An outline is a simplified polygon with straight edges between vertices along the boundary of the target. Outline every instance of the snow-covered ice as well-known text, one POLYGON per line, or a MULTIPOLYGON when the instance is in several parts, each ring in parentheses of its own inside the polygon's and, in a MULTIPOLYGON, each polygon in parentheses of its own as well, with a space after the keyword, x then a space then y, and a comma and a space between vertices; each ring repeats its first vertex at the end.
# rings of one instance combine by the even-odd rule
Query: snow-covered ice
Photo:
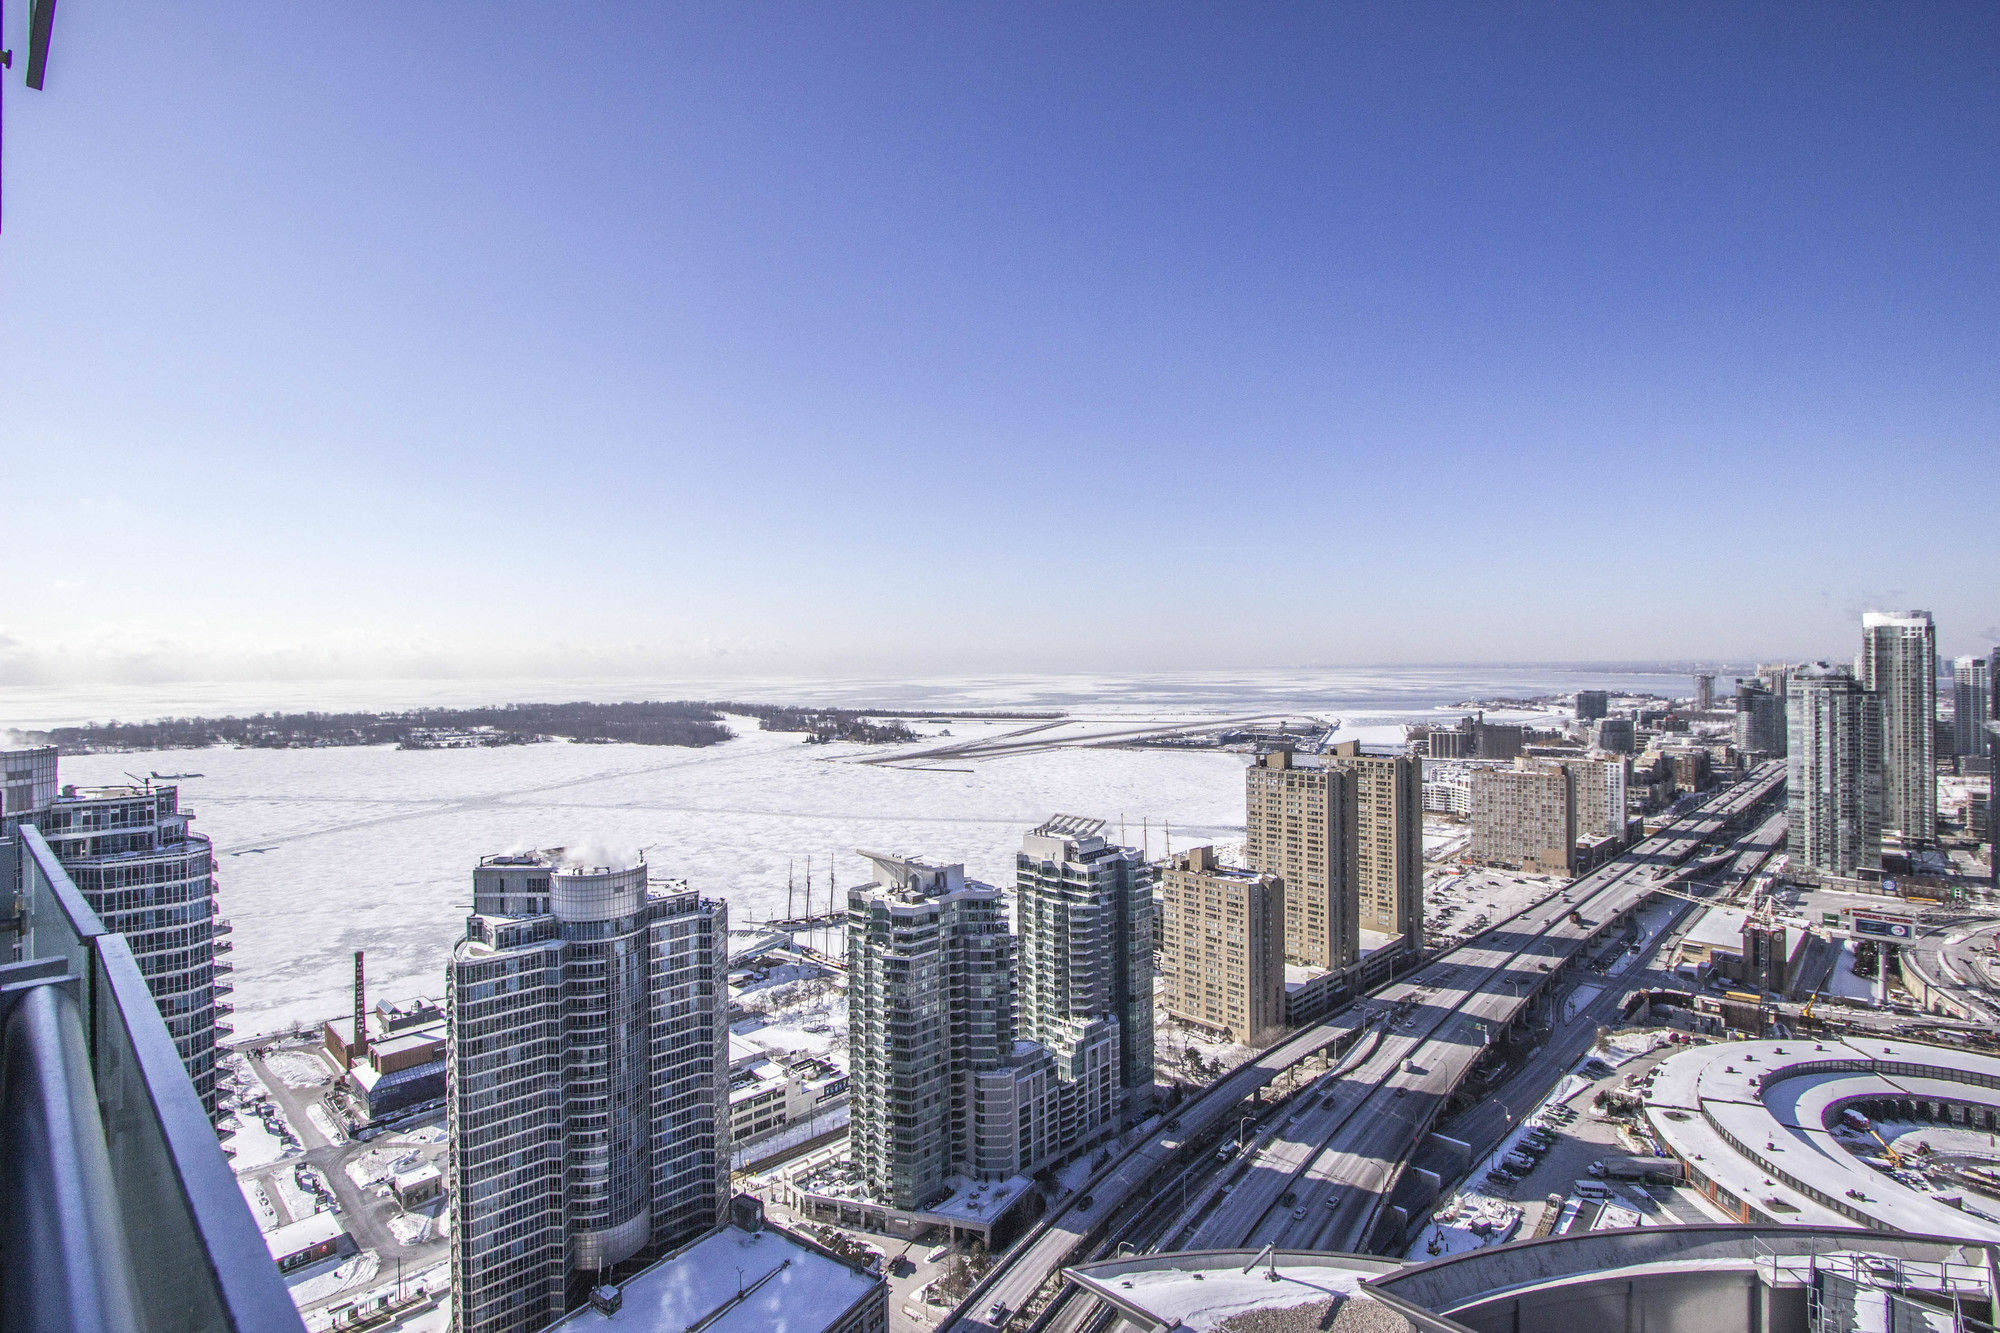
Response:
MULTIPOLYGON (((839 890, 867 878, 855 847, 903 851, 966 864, 969 876, 1010 884, 1020 837, 1054 812, 1093 815, 1162 853, 1170 824, 1174 846, 1242 838, 1244 756, 1229 752, 1084 748, 952 763, 965 773, 855 763, 883 752, 877 747, 802 744, 798 734, 760 732, 753 721, 732 719, 736 739, 705 749, 555 743, 486 749, 407 751, 386 747, 178 752, 65 757, 63 779, 83 784, 123 780, 124 771, 197 769, 205 776, 181 780, 183 802, 216 845, 220 909, 234 921, 236 1026, 241 1033, 267 1032, 345 1012, 351 1001, 351 953, 365 948, 371 995, 395 999, 442 994, 444 965, 470 903, 471 870, 482 854, 591 840, 644 848, 653 871, 730 902, 733 924, 784 915, 788 874, 803 876, 810 855, 816 894, 823 903, 830 864, 839 890)), ((1008 725, 957 721, 954 739, 1008 725)))
MULTIPOLYGON (((473 865, 483 853, 589 841, 645 847, 655 872, 729 901, 735 923, 783 914, 787 875, 812 855, 815 892, 825 893, 830 855, 839 888, 865 878, 855 847, 909 852, 966 864, 968 875, 1008 884, 1021 834, 1055 811, 1103 817, 1158 855, 1170 825, 1175 845, 1242 839, 1244 755, 1205 750, 1077 748, 905 768, 854 762, 883 750, 846 744, 811 746, 738 717, 733 741, 703 749, 557 743, 486 749, 406 751, 385 747, 279 750, 221 749, 64 757, 62 780, 83 785, 125 781, 127 771, 199 771, 178 783, 198 829, 216 841, 221 910, 234 920, 236 1029, 247 1036, 346 1012, 352 950, 365 948, 372 994, 389 1000, 441 994, 447 953, 462 931, 473 865)), ((1456 719, 1466 699, 1554 694, 1597 683, 1659 693, 1680 689, 1682 678, 1592 669, 1484 667, 1346 669, 876 681, 334 681, 144 687, 0 689, 0 719, 14 726, 300 708, 376 708, 536 699, 753 698, 853 706, 1068 710, 1072 723, 1208 722, 1250 714, 1339 717, 1342 737, 1393 741, 1406 721, 1456 719)), ((961 719, 914 729, 975 739, 1023 724, 961 719)), ((1487 710, 1490 718, 1560 719, 1559 710, 1487 710)))

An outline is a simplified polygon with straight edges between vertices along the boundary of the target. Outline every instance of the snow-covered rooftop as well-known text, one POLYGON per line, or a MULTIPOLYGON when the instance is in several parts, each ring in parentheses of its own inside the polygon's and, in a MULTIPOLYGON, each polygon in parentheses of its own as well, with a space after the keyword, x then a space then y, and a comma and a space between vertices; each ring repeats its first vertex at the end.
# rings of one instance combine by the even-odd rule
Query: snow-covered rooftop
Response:
POLYGON ((1067 1273, 1120 1308, 1143 1311, 1159 1328, 1187 1329, 1190 1333, 1213 1333, 1245 1313, 1327 1304, 1331 1306, 1364 1295, 1363 1280, 1394 1267, 1395 1263, 1341 1255, 1316 1256, 1289 1252, 1246 1264, 1248 1256, 1211 1253, 1166 1254, 1131 1260, 1092 1264, 1067 1273))
POLYGON ((1692 1048, 1661 1063, 1646 1104, 1649 1124, 1677 1159, 1730 1194, 1775 1220, 1816 1225, 1865 1225, 1920 1234, 1964 1236, 2000 1243, 2000 1224, 1962 1211, 1919 1189, 1871 1169, 1826 1127, 1841 1107, 1853 1102, 1893 1098, 2000 1106, 2000 1059, 1954 1049, 1868 1037, 1822 1041, 1750 1041, 1692 1048))
POLYGON ((1724 948, 1741 952, 1743 929, 1748 915, 1742 908, 1710 907, 1690 928, 1684 937, 1685 943, 1706 946, 1710 948, 1724 948))
POLYGON ((631 1333, 680 1333, 698 1326, 706 1333, 817 1333, 834 1325, 884 1285, 881 1279, 847 1265, 768 1226, 754 1233, 726 1224, 642 1272, 622 1285, 620 1308, 610 1315, 586 1305, 552 1327, 566 1331, 613 1327, 631 1333))

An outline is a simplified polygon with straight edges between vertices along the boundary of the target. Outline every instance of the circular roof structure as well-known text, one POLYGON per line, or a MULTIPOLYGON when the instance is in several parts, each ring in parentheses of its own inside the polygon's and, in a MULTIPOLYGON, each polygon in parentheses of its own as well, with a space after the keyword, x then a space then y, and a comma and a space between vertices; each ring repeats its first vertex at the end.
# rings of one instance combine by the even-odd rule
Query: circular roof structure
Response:
POLYGON ((2000 1164, 2000 1059, 1972 1052, 1868 1036, 1842 1039, 1737 1042, 1693 1047, 1659 1064, 1644 1107, 1652 1132, 1685 1170, 1691 1184, 1741 1222, 1845 1226, 2000 1242, 2000 1203, 1934 1189, 1917 1173, 1901 1169, 1885 1140, 1870 1134, 1874 1120, 1911 1121, 1959 1129, 1993 1140, 1992 1158, 2000 1164), (1870 1165, 1867 1155, 1894 1169, 1870 1165))

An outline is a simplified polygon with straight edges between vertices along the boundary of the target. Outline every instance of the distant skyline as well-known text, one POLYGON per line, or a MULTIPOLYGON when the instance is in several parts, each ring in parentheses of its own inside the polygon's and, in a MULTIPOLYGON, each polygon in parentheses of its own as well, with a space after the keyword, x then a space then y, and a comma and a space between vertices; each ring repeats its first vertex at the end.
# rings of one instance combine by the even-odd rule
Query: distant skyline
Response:
MULTIPOLYGON (((1405 6, 705 5, 615 8, 453 3, 210 10, 137 3, 61 7, 44 93, 6 79, 5 216, 0 238, 0 688, 275 680, 872 677, 1490 662, 1765 660, 1851 656, 1864 609, 1930 608, 1947 659, 2000 643, 1992 522, 2000 460, 2000 6, 1405 6)), ((27 4, 9 6, 0 43, 23 50, 27 4)))

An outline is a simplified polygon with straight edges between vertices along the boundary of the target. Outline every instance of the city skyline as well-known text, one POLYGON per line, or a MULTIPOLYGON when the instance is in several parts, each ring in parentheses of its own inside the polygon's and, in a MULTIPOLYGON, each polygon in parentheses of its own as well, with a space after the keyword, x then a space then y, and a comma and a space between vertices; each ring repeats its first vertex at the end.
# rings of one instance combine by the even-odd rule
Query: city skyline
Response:
POLYGON ((1995 471, 1993 179, 2000 178, 1999 15, 1971 4, 1903 14, 1717 8, 1635 16, 1557 5, 1498 19, 1457 9, 1069 14, 998 8, 567 15, 462 5, 301 15, 65 10, 43 90, 11 98, 0 296, 0 481, 24 496, 0 619, 0 685, 221 679, 1223 670, 1254 664, 1827 656, 1863 609, 1929 607, 1946 657, 1990 649, 1994 578, 1939 535, 1980 530, 1995 471), (1250 525, 1283 530, 1289 577, 1269 582, 1250 525), (1912 466, 1958 484, 1931 492, 1885 484, 1912 466), (1207 607, 1227 607, 1227 635, 1187 635, 1207 607), (1564 630, 1528 614, 1561 590, 1564 630))

